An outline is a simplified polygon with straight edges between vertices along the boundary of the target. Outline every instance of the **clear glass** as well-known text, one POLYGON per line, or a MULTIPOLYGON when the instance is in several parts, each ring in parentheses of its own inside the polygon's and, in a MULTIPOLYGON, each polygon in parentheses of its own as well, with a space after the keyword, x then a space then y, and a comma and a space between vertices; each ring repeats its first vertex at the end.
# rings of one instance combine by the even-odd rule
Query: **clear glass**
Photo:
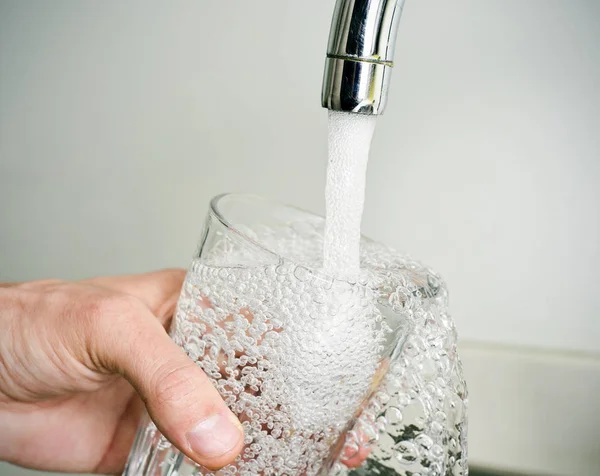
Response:
POLYGON ((216 473, 196 465, 169 444, 146 415, 142 422, 126 467, 125 475, 241 475, 404 474, 408 476, 466 475, 466 390, 456 349, 456 331, 447 311, 447 293, 443 281, 435 272, 365 237, 361 243, 361 274, 343 280, 322 271, 324 219, 308 212, 249 195, 222 195, 212 200, 199 247, 186 277, 171 330, 171 336, 205 372, 245 428, 245 449, 234 463, 216 473), (358 453, 369 456, 359 468, 349 469, 342 461, 356 461, 358 453))

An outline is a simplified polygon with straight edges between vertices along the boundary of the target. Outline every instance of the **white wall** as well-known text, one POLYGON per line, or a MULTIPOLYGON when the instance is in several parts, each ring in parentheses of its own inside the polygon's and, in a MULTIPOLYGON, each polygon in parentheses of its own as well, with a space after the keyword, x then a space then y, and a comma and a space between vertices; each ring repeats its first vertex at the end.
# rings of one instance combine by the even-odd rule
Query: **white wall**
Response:
MULTIPOLYGON (((194 249, 209 196, 225 191, 253 191, 321 212, 326 152, 326 112, 319 107, 322 68, 333 0, 183 1, 0 0, 0 281, 51 277, 76 278, 186 264, 194 249)), ((597 289, 600 250, 600 3, 592 0, 506 0, 499 2, 475 0, 408 0, 402 19, 388 113, 379 120, 370 166, 364 233, 407 251, 439 270, 450 284, 453 311, 463 339, 580 352, 600 353, 600 294, 597 289)))

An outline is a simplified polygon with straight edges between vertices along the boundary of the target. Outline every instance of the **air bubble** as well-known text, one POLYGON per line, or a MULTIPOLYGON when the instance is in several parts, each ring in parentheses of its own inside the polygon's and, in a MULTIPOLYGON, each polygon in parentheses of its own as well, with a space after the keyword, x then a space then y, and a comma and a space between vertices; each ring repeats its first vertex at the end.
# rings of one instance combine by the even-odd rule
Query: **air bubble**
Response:
MULTIPOLYGON (((465 466, 464 400, 466 392, 457 358, 455 331, 444 300, 438 298, 446 295, 444 284, 422 266, 375 243, 363 242, 361 256, 364 271, 351 280, 357 284, 332 279, 320 269, 323 242, 306 241, 291 227, 267 229, 256 230, 256 239, 279 255, 302 258, 251 267, 217 265, 223 263, 247 262, 246 251, 238 250, 233 242, 213 253, 209 262, 195 261, 187 277, 171 334, 215 382, 229 407, 241 417, 245 430, 246 458, 241 458, 218 474, 316 475, 353 416, 360 415, 360 428, 345 444, 349 448, 378 441, 387 442, 396 457, 386 460, 376 447, 369 458, 386 468, 400 463, 414 474, 432 474, 421 462, 439 463, 445 474, 459 476, 465 466), (364 403, 367 395, 373 395, 372 401, 364 403), (429 298, 437 287, 437 298, 429 298)), ((336 465, 342 475, 344 465, 336 465)))

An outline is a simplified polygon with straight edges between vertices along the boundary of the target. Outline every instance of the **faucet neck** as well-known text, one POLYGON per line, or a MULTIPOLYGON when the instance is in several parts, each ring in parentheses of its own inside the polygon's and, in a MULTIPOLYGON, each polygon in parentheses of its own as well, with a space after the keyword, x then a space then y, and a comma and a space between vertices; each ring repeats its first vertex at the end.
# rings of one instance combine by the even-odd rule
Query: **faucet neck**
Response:
POLYGON ((392 68, 397 32, 404 0, 337 0, 332 22, 323 84, 322 99, 323 106, 331 110, 368 114, 382 114, 387 101, 387 94, 392 68))

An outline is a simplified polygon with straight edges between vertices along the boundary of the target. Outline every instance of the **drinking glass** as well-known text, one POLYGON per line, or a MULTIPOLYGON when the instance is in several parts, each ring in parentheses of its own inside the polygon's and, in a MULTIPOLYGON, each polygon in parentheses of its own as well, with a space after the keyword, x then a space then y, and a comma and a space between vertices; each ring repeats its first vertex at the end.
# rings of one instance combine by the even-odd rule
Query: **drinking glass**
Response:
POLYGON ((354 276, 339 277, 322 269, 324 218, 256 196, 226 194, 212 199, 199 246, 184 282, 170 335, 203 370, 245 428, 245 447, 234 463, 216 472, 194 464, 163 437, 147 415, 142 419, 124 475, 296 475, 349 474, 466 475, 466 390, 456 349, 456 332, 447 311, 447 291, 439 275, 384 246, 363 237, 361 244, 361 272, 354 276), (366 461, 356 469, 348 468, 366 457, 366 461))

